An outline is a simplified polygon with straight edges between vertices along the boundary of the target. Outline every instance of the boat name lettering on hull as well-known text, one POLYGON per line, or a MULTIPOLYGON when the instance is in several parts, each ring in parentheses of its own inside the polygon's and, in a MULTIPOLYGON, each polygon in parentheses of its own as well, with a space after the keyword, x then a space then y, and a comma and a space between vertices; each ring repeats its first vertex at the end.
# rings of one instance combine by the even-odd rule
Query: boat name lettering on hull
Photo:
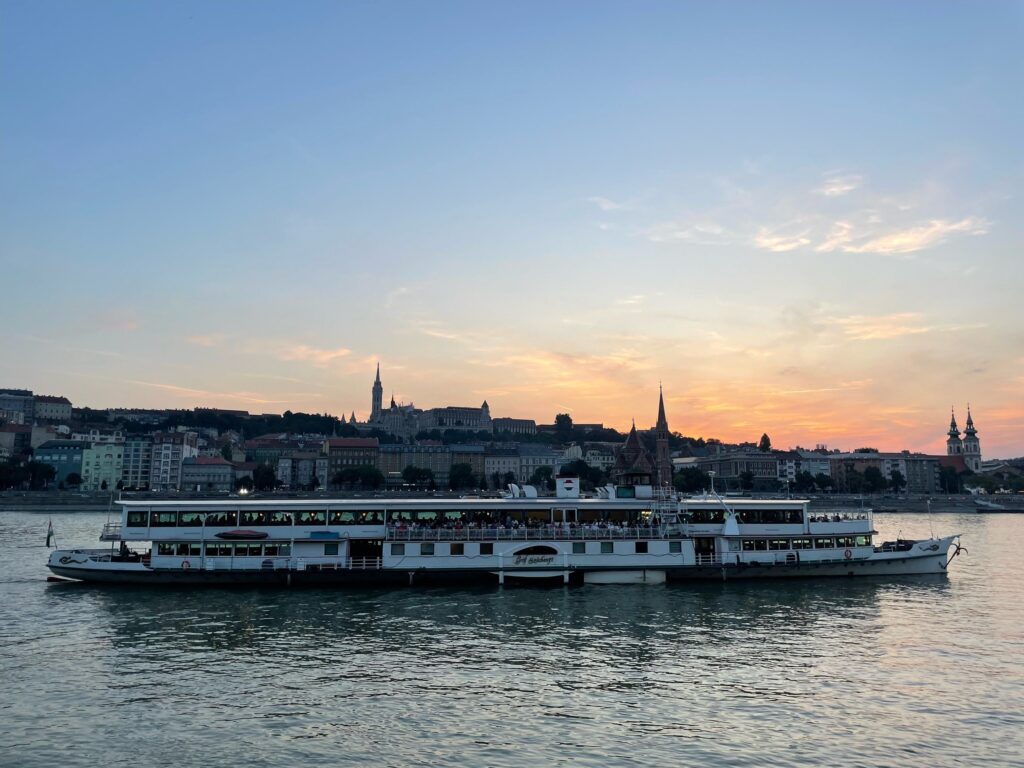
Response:
POLYGON ((513 561, 513 565, 517 566, 550 565, 554 564, 555 555, 517 555, 513 561))

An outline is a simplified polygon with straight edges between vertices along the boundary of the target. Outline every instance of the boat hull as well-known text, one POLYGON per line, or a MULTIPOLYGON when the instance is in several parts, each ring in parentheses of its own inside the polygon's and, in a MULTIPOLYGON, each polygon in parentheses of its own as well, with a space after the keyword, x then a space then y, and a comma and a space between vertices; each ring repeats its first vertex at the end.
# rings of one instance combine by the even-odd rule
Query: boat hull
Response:
POLYGON ((906 551, 877 552, 866 558, 837 561, 773 563, 726 563, 647 569, 639 569, 635 566, 615 567, 519 568, 496 571, 491 568, 430 569, 374 568, 330 568, 238 570, 189 568, 183 569, 152 568, 141 562, 121 562, 89 557, 89 553, 80 551, 58 552, 51 556, 48 567, 57 576, 78 581, 119 584, 178 586, 385 587, 522 583, 573 584, 647 584, 707 580, 806 578, 893 577, 947 574, 949 549, 956 537, 916 542, 906 551))

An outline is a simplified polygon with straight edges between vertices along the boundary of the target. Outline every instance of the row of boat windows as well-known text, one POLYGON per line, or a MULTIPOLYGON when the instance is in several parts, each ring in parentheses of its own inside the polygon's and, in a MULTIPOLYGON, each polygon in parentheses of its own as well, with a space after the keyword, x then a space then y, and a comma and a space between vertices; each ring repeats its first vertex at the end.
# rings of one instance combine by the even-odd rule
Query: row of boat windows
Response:
POLYGON ((870 535, 802 538, 782 539, 742 539, 742 551, 748 552, 755 551, 765 551, 794 550, 848 548, 858 546, 871 546, 872 540, 870 535))
MULTIPOLYGON (((426 556, 449 554, 455 556, 466 555, 466 544, 461 542, 453 542, 449 544, 436 544, 432 542, 425 542, 418 544, 394 543, 390 544, 390 555, 395 556, 415 555, 426 556), (443 551, 444 546, 450 547, 447 552, 443 551), (439 552, 438 547, 442 548, 439 552)), ((615 554, 615 542, 609 541, 599 542, 574 542, 572 546, 572 554, 615 554)), ((637 541, 632 543, 634 554, 648 554, 648 541, 637 541)), ((481 543, 479 547, 479 555, 493 555, 493 543, 481 543)), ((682 541, 669 541, 669 553, 682 553, 682 541)), ((630 542, 620 542, 620 554, 624 554, 621 549, 630 542)))
MULTIPOLYGON (((801 509, 746 509, 739 512, 739 522, 746 524, 803 524, 803 515, 801 509)), ((683 517, 687 519, 692 523, 719 524, 724 523, 725 510, 721 508, 697 509, 684 513, 683 517)))
MULTIPOLYGON (((258 543, 246 542, 232 543, 206 542, 205 547, 205 556, 235 557, 290 556, 292 546, 288 543, 258 543)), ((202 543, 178 543, 170 542, 157 544, 157 555, 192 557, 198 557, 202 555, 202 543)), ((337 554, 337 543, 334 543, 335 553, 337 554)))
MULTIPOLYGON (((154 512, 132 510, 127 513, 126 527, 200 527, 204 525, 211 527, 258 526, 319 525, 379 525, 384 523, 384 511, 303 510, 292 512, 268 510, 217 511, 209 512, 163 511, 154 512)), ((642 518, 644 513, 636 510, 554 510, 545 509, 494 512, 428 511, 389 511, 389 522, 433 525, 449 523, 504 523, 537 521, 545 522, 570 520, 580 522, 625 522, 642 518)), ((798 509, 743 510, 740 521, 749 524, 803 524, 802 512, 798 509)), ((692 509, 682 515, 685 520, 697 524, 724 524, 724 509, 692 509)))

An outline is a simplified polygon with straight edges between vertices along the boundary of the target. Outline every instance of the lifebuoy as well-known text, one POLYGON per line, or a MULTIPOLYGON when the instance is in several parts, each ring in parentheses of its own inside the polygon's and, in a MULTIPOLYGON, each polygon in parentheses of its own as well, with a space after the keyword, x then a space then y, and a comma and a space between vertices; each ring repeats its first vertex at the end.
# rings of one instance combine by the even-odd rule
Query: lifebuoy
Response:
POLYGON ((846 560, 852 559, 853 554, 851 550, 850 549, 846 549, 844 553, 844 556, 846 560))
POLYGON ((188 560, 184 560, 181 565, 182 570, 186 570, 190 569, 191 565, 189 561, 188 560))

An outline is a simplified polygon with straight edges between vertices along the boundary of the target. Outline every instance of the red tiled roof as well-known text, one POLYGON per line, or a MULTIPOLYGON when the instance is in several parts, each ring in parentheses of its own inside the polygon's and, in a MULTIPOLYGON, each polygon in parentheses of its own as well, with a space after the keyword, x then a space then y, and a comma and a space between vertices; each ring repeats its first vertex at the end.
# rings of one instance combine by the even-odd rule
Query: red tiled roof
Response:
POLYGON ((230 465, 231 463, 221 456, 198 456, 193 458, 193 463, 200 465, 230 465))

